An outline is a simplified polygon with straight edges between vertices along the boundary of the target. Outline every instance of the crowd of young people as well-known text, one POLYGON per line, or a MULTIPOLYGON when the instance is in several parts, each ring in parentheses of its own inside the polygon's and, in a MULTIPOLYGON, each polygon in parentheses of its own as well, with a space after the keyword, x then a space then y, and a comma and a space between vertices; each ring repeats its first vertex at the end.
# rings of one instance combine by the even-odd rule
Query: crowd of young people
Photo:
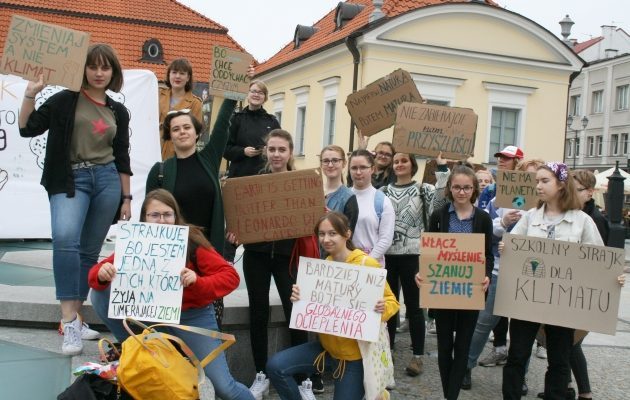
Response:
MULTIPOLYGON (((404 296, 413 357, 404 369, 412 377, 424 372, 425 317, 419 306, 420 239, 423 232, 478 233, 485 235, 485 269, 480 291, 487 292, 486 307, 482 311, 435 309, 439 367, 444 399, 458 399, 460 389, 471 389, 471 374, 491 330, 495 329, 494 365, 504 364, 502 393, 505 399, 519 399, 527 390, 525 375, 539 323, 514 319, 509 322, 510 346, 506 343, 507 320, 493 314, 504 232, 590 244, 604 244, 607 238, 607 222, 593 205, 594 176, 586 171, 570 171, 564 163, 524 160, 523 150, 512 145, 495 154, 498 169, 520 169, 536 173, 536 188, 541 202, 528 212, 495 207, 496 187, 488 170, 474 171, 468 163, 459 163, 450 171, 441 155, 437 157, 436 185, 414 181, 419 166, 413 154, 397 153, 390 142, 379 142, 373 152, 367 151, 367 139, 359 135, 361 147, 351 153, 347 161, 345 149, 335 145, 323 147, 320 156, 327 212, 314 227, 324 258, 387 271, 387 283, 382 299, 377 299, 373 308, 388 325, 390 346, 395 345, 400 288, 404 296), (342 180, 346 166, 349 174, 347 187, 342 180)), ((34 98, 45 86, 42 78, 27 85, 19 120, 21 136, 32 137, 50 130, 42 182, 49 194, 53 242, 53 266, 57 298, 61 304, 62 351, 73 356, 82 352, 82 340, 100 336, 81 321, 79 311, 91 287, 94 309, 120 342, 128 336, 119 321, 107 318, 109 283, 115 278, 114 254, 98 263, 97 257, 114 214, 127 221, 131 216, 128 110, 107 95, 106 90, 119 91, 123 84, 122 70, 113 48, 100 43, 89 48, 81 92, 64 91, 51 97, 35 111, 34 98)), ((220 329, 221 298, 236 289, 241 278, 223 256, 224 251, 239 244, 237 235, 225 231, 219 172, 222 157, 230 161, 229 177, 294 171, 293 138, 262 107, 269 93, 261 80, 250 83, 247 108, 234 113, 235 101, 225 100, 218 114, 209 143, 199 152, 196 145, 202 130, 196 99, 192 94, 192 67, 186 59, 177 59, 167 69, 167 88, 160 92, 162 156, 149 173, 139 221, 181 225, 191 223, 186 267, 182 271, 182 323, 209 329, 220 329)), ((295 239, 245 244, 243 270, 249 301, 249 320, 252 355, 257 374, 250 389, 233 379, 223 354, 204 369, 221 399, 262 399, 272 383, 282 399, 313 399, 313 388, 306 375, 329 370, 334 373, 334 399, 359 400, 365 395, 362 357, 356 340, 323 334, 309 343, 306 331, 290 330, 291 348, 268 355, 269 290, 273 276, 287 321, 301 293, 288 264, 295 239)), ((546 324, 544 328, 549 359, 544 391, 538 395, 545 399, 566 399, 572 368, 581 398, 592 398, 581 341, 573 343, 574 329, 546 324)), ((201 359, 219 345, 216 339, 198 339, 176 331, 201 359)))

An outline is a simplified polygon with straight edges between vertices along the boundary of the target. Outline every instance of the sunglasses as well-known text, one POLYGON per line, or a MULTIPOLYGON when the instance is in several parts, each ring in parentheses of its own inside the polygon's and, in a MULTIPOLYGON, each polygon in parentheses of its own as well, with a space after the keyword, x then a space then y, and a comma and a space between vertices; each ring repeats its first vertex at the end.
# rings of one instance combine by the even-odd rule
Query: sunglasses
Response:
POLYGON ((169 115, 182 114, 189 114, 191 111, 191 109, 185 108, 187 109, 175 110, 168 111, 166 115, 169 116, 169 115))

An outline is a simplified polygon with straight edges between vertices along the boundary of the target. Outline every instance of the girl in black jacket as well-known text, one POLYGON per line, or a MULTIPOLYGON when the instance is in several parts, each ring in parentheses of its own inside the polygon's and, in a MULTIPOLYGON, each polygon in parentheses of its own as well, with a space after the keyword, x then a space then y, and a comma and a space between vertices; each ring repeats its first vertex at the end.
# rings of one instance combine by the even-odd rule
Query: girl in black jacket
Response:
MULTIPOLYGON (((449 177, 445 191, 450 203, 433 212, 430 218, 427 232, 470 233, 480 233, 485 235, 485 277, 483 281, 483 290, 486 291, 489 285, 494 262, 494 257, 491 250, 492 226, 492 220, 486 212, 474 206, 475 201, 479 193, 479 186, 474 171, 467 166, 457 165, 449 177)), ((434 309, 437 330, 438 350, 438 362, 444 397, 448 400, 453 400, 458 398, 461 386, 467 367, 468 354, 478 315, 479 310, 434 309)), ((420 274, 416 274, 416 284, 420 287, 421 281, 420 274)))

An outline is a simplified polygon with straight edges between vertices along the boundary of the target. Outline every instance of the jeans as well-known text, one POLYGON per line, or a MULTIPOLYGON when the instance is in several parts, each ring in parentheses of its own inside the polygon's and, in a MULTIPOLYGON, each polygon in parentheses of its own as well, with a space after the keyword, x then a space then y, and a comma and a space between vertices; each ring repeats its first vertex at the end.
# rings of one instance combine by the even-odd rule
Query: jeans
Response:
MULTIPOLYGON (((502 390, 504 399, 521 399, 521 389, 524 379, 527 361, 531 355, 531 351, 540 323, 519 320, 512 318, 509 327, 511 340, 509 349, 507 362, 503 369, 503 379, 502 390)), ((547 344, 548 366, 545 376, 545 389, 544 396, 546 400, 564 400, 570 375, 569 359, 573 341, 574 329, 550 325, 545 325, 545 332, 547 344)))
MULTIPOLYGON (((406 318, 408 318, 413 355, 424 355, 425 336, 424 315, 419 306, 419 289, 415 283, 415 275, 419 269, 419 259, 418 255, 386 255, 387 281, 397 300, 399 299, 400 287, 402 286, 406 311, 406 318)), ((397 315, 389 319, 387 323, 390 339, 390 343, 393 348, 395 342, 396 326, 398 320, 397 315)))
MULTIPOLYGON (((225 353, 221 352, 215 359, 205 366, 204 370, 205 374, 212 383, 217 397, 223 399, 254 400, 253 396, 247 387, 235 380, 230 373, 227 363, 225 353)), ((129 336, 120 319, 108 319, 108 310, 110 289, 100 291, 92 290, 90 298, 95 311, 100 318, 114 335, 117 341, 122 342, 129 336)), ((173 328, 159 328, 157 329, 181 338, 187 344, 200 361, 221 344, 221 340, 173 328)), ((181 314, 180 324, 217 331, 218 329, 213 306, 211 304, 205 307, 183 310, 181 314)))
POLYGON ((487 292, 487 296, 485 304, 485 309, 480 311, 476 324, 470 346, 468 358, 467 368, 471 369, 475 367, 488 339, 490 333, 502 317, 493 315, 493 312, 498 276, 493 276, 487 292))
POLYGON ((67 197, 66 193, 54 194, 49 196, 51 219, 53 254, 53 269, 57 300, 86 300, 89 290, 87 279, 89 269, 97 262, 100 251, 121 199, 121 190, 120 177, 113 162, 103 165, 99 165, 73 170, 75 189, 75 197, 67 197))
POLYGON ((570 363, 571 369, 575 378, 579 394, 585 394, 591 392, 590 382, 588 372, 587 362, 583 353, 581 345, 584 339, 582 339, 572 347, 571 352, 570 359, 570 363))
MULTIPOLYGON (((293 376, 297 374, 312 374, 317 370, 313 364, 317 356, 324 351, 319 341, 315 341, 289 348, 277 353, 271 357, 266 366, 267 375, 282 400, 293 400, 301 398, 296 381, 293 376)), ((363 363, 361 359, 354 361, 345 361, 342 377, 334 379, 334 392, 333 399, 342 400, 360 400, 364 397, 363 374, 363 363)), ((334 358, 326 352, 324 366, 325 370, 334 371, 338 368, 340 361, 334 358)))
MULTIPOLYGON (((269 296, 271 277, 273 276, 282 304, 286 322, 290 321, 292 306, 290 299, 292 287, 296 278, 289 275, 289 257, 282 255, 272 255, 268 253, 245 250, 243 257, 243 271, 247 289, 249 303, 250 333, 251 345, 256 371, 265 371, 268 354, 268 327, 270 312, 269 296)), ((295 346, 307 342, 307 332, 290 328, 291 345, 295 346)))
POLYGON ((455 400, 458 398, 462 382, 466 372, 468 356, 469 350, 479 311, 475 310, 463 310, 435 309, 435 317, 437 333, 438 347, 438 363, 444 397, 448 400, 455 400))

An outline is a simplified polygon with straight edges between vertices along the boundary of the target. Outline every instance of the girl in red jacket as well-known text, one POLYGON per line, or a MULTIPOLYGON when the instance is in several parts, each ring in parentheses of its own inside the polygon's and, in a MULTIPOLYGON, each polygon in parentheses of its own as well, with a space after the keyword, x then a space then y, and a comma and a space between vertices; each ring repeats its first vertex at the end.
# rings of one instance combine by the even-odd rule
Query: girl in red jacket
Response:
MULTIPOLYGON (((213 330, 218 330, 212 302, 232 292, 239 284, 240 279, 234 268, 223 259, 210 244, 198 227, 189 226, 188 252, 186 266, 181 270, 180 279, 184 287, 182 302, 181 324, 213 330)), ((129 336, 122 324, 122 320, 108 318, 108 311, 110 291, 110 285, 116 274, 116 269, 113 265, 114 253, 90 269, 88 279, 91 289, 91 299, 94 309, 120 343, 129 336)), ((185 225, 178 206, 172 194, 163 189, 157 189, 147 194, 141 209, 140 222, 146 222, 175 225, 185 225)), ((212 383, 218 398, 225 399, 244 399, 253 400, 254 396, 245 386, 235 380, 230 374, 224 353, 221 354, 205 367, 205 373, 212 383)), ((203 359, 214 349, 220 345, 219 340, 176 329, 169 329, 169 333, 180 337, 191 349, 199 359, 203 359)))

